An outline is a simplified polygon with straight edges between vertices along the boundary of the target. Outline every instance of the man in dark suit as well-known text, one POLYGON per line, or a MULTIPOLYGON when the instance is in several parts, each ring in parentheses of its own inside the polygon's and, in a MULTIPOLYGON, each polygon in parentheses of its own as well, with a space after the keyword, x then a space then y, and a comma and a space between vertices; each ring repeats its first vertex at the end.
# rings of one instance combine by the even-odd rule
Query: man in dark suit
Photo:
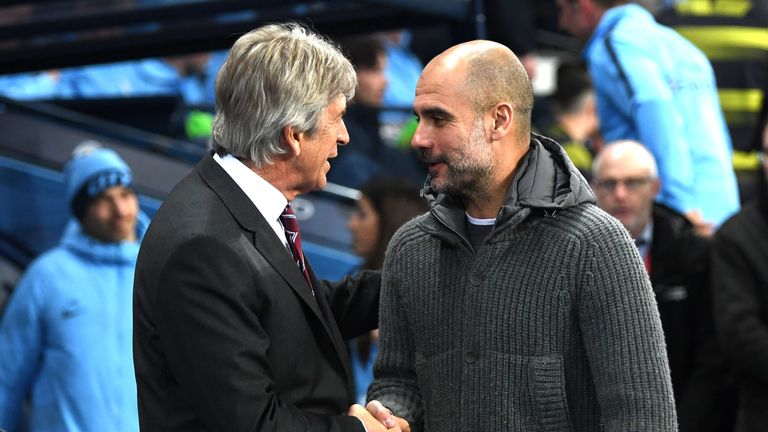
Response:
POLYGON ((324 187, 330 160, 349 139, 342 117, 356 86, 355 70, 330 42, 296 24, 264 26, 239 38, 216 78, 217 113, 213 124, 213 151, 172 191, 152 221, 138 257, 134 289, 134 355, 138 388, 140 422, 142 431, 375 431, 408 429, 406 424, 376 405, 349 407, 353 400, 349 366, 343 340, 377 327, 380 274, 367 272, 333 285, 317 279, 302 253, 298 227, 289 207, 296 195, 324 187))

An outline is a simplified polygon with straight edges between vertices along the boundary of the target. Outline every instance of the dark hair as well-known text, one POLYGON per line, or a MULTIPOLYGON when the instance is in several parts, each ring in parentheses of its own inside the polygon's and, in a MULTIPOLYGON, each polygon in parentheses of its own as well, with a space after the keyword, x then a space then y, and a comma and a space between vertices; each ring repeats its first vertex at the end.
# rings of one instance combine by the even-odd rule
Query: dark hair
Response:
POLYGON ((356 70, 363 69, 370 69, 375 68, 378 64, 379 56, 386 53, 386 49, 382 38, 374 34, 361 35, 343 38, 339 40, 342 50, 356 70))
POLYGON ((413 183, 396 177, 379 177, 367 182, 361 189, 362 196, 369 200, 379 219, 378 242, 373 252, 365 258, 363 267, 367 269, 379 269, 383 267, 386 249, 395 232, 407 221, 427 211, 427 205, 425 199, 420 196, 419 187, 413 183))
POLYGON ((584 95, 588 92, 593 90, 592 82, 587 71, 586 66, 583 62, 577 61, 575 62, 564 62, 558 67, 556 75, 556 91, 553 96, 556 109, 562 113, 572 113, 578 110, 584 95))

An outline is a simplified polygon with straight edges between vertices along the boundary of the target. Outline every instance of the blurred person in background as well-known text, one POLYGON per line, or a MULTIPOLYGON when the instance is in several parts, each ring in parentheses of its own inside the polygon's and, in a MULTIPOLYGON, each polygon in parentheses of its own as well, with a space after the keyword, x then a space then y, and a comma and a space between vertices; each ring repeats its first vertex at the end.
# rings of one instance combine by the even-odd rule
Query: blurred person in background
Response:
POLYGON ((409 148, 402 151, 384 143, 380 133, 381 126, 379 116, 381 112, 383 98, 388 82, 385 72, 388 61, 387 52, 382 35, 368 34, 345 38, 340 41, 342 48, 355 68, 357 79, 357 86, 354 98, 348 107, 344 119, 351 145, 339 147, 337 158, 331 161, 332 168, 328 175, 330 182, 358 189, 366 182, 379 175, 400 176, 420 183, 426 175, 409 148))
POLYGON ((580 63, 572 62, 564 62, 559 65, 556 76, 557 88, 551 99, 552 110, 554 115, 554 122, 543 129, 544 134, 561 144, 571 160, 587 180, 591 180, 593 156, 599 146, 597 139, 599 127, 599 120, 597 115, 594 89, 585 66, 580 63))
POLYGON ((760 155, 762 130, 768 120, 768 40, 768 0, 680 0, 658 12, 656 19, 663 24, 670 26, 701 49, 711 62, 715 73, 719 97, 734 148, 733 165, 739 184, 741 202, 745 203, 759 191, 757 178, 761 170, 760 155))
MULTIPOLYGON (((353 237, 353 250, 364 260, 361 269, 380 270, 383 266, 387 245, 398 228, 407 221, 427 211, 426 202, 420 195, 418 186, 403 179, 391 177, 380 177, 367 182, 361 189, 361 195, 354 212, 348 221, 347 225, 353 237)), ((355 382, 358 403, 364 403, 368 386, 373 378, 372 369, 377 349, 378 329, 357 338, 350 345, 350 354, 355 382)))
POLYGON ((723 224, 714 237, 711 274, 713 290, 716 327, 724 351, 733 363, 737 375, 738 397, 739 403, 736 432, 755 432, 768 430, 768 157, 768 127, 763 132, 762 158, 757 197, 750 202, 738 213, 723 224))
POLYGON ((561 27, 586 43, 583 53, 596 91, 598 112, 602 137, 606 142, 629 139, 641 142, 648 147, 656 161, 661 182, 658 201, 686 215, 702 234, 709 234, 739 208, 738 188, 732 165, 732 147, 719 101, 712 67, 702 52, 672 29, 657 24, 650 12, 638 5, 619 0, 558 0, 561 27))
POLYGON ((652 155, 642 144, 632 141, 622 141, 608 144, 595 158, 593 187, 600 207, 620 221, 634 240, 651 280, 664 332, 679 423, 680 432, 719 432, 731 430, 733 418, 733 398, 727 367, 716 340, 711 305, 711 293, 708 274, 710 245, 707 239, 698 235, 690 221, 677 211, 653 201, 660 187, 656 164, 652 155))
MULTIPOLYGON (((413 34, 411 30, 401 29, 403 30, 391 31, 383 33, 388 61, 385 72, 388 84, 383 97, 382 106, 383 110, 380 115, 382 126, 382 137, 387 145, 396 145, 407 123, 413 120, 411 109, 416 85, 424 65, 411 48, 413 34)), ((403 147, 408 148, 407 144, 403 147)))
POLYGON ((65 167, 66 198, 73 216, 58 246, 44 254, 31 264, 15 289, 0 324, 0 429, 13 432, 25 422, 31 431, 138 431, 137 395, 132 356, 132 289, 134 269, 140 243, 148 224, 148 218, 140 212, 136 194, 132 188, 132 171, 113 150, 100 147, 93 142, 86 142, 76 148, 72 158, 65 167), (28 399, 30 408, 29 418, 24 420, 22 406, 28 399))

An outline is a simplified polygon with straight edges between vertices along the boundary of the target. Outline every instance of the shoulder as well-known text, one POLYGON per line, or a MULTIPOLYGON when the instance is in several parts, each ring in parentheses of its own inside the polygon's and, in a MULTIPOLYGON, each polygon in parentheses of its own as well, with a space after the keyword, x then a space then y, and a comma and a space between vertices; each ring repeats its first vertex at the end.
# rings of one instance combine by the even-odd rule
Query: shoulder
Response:
POLYGON ((414 241, 423 240, 430 237, 430 233, 441 229, 431 212, 427 212, 415 217, 402 225, 395 233, 390 243, 391 247, 400 247, 407 244, 410 244, 414 241))
POLYGON ((754 230, 758 230, 762 227, 766 227, 766 219, 762 212, 758 201, 752 201, 745 206, 737 213, 732 216, 723 223, 717 231, 714 238, 716 242, 729 241, 734 241, 746 244, 754 242, 753 234, 755 236, 754 230))
POLYGON ((585 242, 592 242, 598 239, 609 237, 625 239, 629 237, 624 227, 614 218, 601 209, 596 205, 592 203, 584 203, 559 211, 551 218, 543 218, 546 225, 563 231, 573 236, 580 241, 585 242))
POLYGON ((84 271, 86 264, 74 254, 61 246, 57 246, 41 255, 28 266, 19 281, 14 291, 21 293, 29 298, 36 299, 41 303, 45 299, 72 288, 80 280, 89 273, 84 271))
POLYGON ((42 254, 32 262, 25 272, 25 275, 36 278, 47 279, 54 281, 72 272, 79 273, 86 266, 86 262, 66 248, 62 246, 57 246, 42 254))

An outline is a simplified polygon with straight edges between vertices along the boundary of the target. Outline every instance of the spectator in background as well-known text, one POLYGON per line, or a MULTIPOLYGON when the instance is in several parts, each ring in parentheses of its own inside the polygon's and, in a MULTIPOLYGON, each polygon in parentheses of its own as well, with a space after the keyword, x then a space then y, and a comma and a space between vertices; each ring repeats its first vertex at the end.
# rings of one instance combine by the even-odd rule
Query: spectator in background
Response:
POLYGON ((739 405, 736 432, 762 432, 768 429, 768 182, 768 129, 765 130, 762 147, 763 156, 757 197, 721 226, 714 238, 711 276, 713 283, 714 308, 717 331, 725 353, 731 359, 737 374, 739 394, 739 405))
POLYGON ((731 162, 731 145, 717 95, 713 71, 706 57, 694 46, 673 30, 656 23, 652 15, 640 6, 617 0, 558 0, 561 27, 587 42, 584 52, 596 91, 598 112, 603 139, 607 142, 624 139, 638 140, 648 147, 657 161, 661 183, 659 202, 685 214, 702 233, 709 233, 739 208, 738 190, 731 162))
POLYGON ((205 92, 205 84, 203 79, 210 56, 209 52, 164 58, 150 58, 139 60, 78 67, 62 70, 59 82, 59 97, 84 99, 91 98, 140 97, 157 96, 172 96, 181 98, 185 103, 190 105, 211 104, 212 100, 205 92))
POLYGON ((548 138, 530 134, 533 93, 525 68, 508 48, 490 41, 471 41, 450 48, 427 64, 418 84, 413 108, 420 121, 412 142, 431 172, 424 190, 432 211, 407 223, 393 236, 385 262, 380 305, 380 346, 368 395, 409 421, 415 431, 527 431, 540 430, 609 431, 676 431, 675 412, 661 326, 646 272, 624 228, 594 204, 593 193, 560 146, 548 138))
POLYGON ((694 227, 681 213, 653 201, 660 187, 655 161, 649 151, 639 143, 632 141, 623 141, 609 144, 595 158, 593 187, 596 193, 598 205, 621 222, 633 238, 648 271, 655 294, 665 338, 680 428, 681 432, 720 432, 731 430, 732 414, 728 388, 727 369, 715 338, 708 273, 709 267, 709 242, 695 233, 694 227))
POLYGON ((25 273, 14 291, 0 325, 0 429, 15 431, 22 420, 22 406, 26 399, 30 402, 29 429, 35 431, 138 431, 136 388, 132 357, 132 288, 135 262, 148 219, 140 212, 136 193, 132 190, 132 171, 114 151, 96 146, 92 141, 79 145, 65 167, 66 197, 74 218, 68 226, 59 245, 34 261, 25 273))
POLYGON ((713 1, 683 0, 661 10, 657 16, 658 21, 675 29, 702 50, 711 62, 715 73, 720 101, 729 130, 734 149, 733 164, 738 179, 742 202, 746 202, 756 194, 757 178, 761 168, 759 157, 761 146, 761 134, 768 118, 768 22, 768 0, 717 0, 713 1))
POLYGON ((380 117, 383 126, 382 135, 385 142, 390 145, 394 145, 398 140, 406 123, 410 121, 413 117, 411 110, 416 84, 423 68, 423 64, 410 48, 412 33, 408 30, 385 32, 384 38, 388 61, 385 73, 388 84, 383 97, 382 106, 383 110, 380 117))
MULTIPOLYGON (((380 270, 383 266, 386 248, 397 229, 407 221, 427 211, 426 203, 420 195, 418 186, 401 178, 391 177, 378 177, 363 185, 355 211, 350 218, 347 225, 353 236, 353 250, 364 259, 362 269, 380 270)), ((358 403, 364 403, 368 386, 372 380, 372 368, 377 350, 378 332, 377 330, 357 338, 350 346, 350 354, 355 382, 358 403)))
POLYGON ((591 177, 593 155, 597 147, 595 138, 598 133, 599 123, 595 103, 595 93, 588 74, 584 66, 579 63, 561 63, 557 70, 557 87, 551 103, 555 121, 543 130, 544 134, 552 138, 562 145, 571 160, 588 181, 591 177))
POLYGON ((357 189, 369 180, 379 175, 401 176, 420 183, 424 177, 425 173, 409 149, 404 152, 385 144, 381 138, 379 116, 382 105, 382 99, 388 82, 385 73, 387 62, 387 53, 382 37, 372 34, 341 39, 342 48, 355 68, 358 83, 353 100, 347 110, 344 119, 349 135, 350 145, 339 147, 337 158, 331 161, 332 169, 328 175, 328 181, 357 189))

